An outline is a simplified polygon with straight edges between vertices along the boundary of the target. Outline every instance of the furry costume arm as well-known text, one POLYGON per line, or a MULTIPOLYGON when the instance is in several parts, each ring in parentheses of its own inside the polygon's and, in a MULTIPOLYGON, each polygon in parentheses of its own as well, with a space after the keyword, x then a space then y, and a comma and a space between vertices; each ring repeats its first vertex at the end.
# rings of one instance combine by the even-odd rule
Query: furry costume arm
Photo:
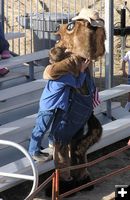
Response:
POLYGON ((55 80, 61 76, 64 75, 69 72, 70 74, 71 72, 74 76, 78 77, 80 72, 80 65, 82 64, 82 60, 81 57, 75 55, 71 55, 71 56, 66 58, 61 61, 48 65, 45 69, 43 73, 43 77, 44 79, 48 79, 55 80))

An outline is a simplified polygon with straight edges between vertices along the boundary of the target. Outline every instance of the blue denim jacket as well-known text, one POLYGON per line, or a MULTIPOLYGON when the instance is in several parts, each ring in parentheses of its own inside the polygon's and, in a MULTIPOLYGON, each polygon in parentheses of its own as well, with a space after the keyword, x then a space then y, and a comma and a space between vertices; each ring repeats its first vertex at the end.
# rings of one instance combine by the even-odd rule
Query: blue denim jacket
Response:
POLYGON ((39 107, 40 107, 39 111, 51 110, 59 108, 63 110, 67 110, 68 106, 68 102, 70 90, 70 87, 77 88, 81 88, 85 79, 86 75, 86 73, 83 73, 81 72, 78 78, 76 78, 71 74, 69 73, 54 81, 53 80, 49 80, 46 85, 44 89, 40 99, 40 103, 39 107))

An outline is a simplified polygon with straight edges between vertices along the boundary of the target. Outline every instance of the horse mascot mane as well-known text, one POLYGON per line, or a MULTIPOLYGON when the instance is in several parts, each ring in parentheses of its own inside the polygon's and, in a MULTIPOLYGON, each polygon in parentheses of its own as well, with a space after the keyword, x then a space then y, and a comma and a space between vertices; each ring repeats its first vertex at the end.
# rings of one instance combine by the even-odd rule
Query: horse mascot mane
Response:
MULTIPOLYGON (((105 37, 104 20, 99 17, 99 13, 94 10, 83 8, 80 12, 76 17, 72 18, 72 21, 68 24, 64 24, 60 25, 55 34, 57 35, 59 39, 56 43, 54 48, 60 47, 70 52, 72 56, 68 56, 68 57, 62 60, 47 67, 44 72, 44 79, 55 79, 69 72, 78 77, 79 72, 78 67, 82 61, 87 59, 92 60, 96 60, 103 55, 105 51, 105 47, 104 43, 105 41, 105 37)), ((86 162, 86 154, 88 149, 94 144, 100 140, 102 133, 102 127, 98 119, 92 113, 88 120, 84 125, 75 135, 72 139, 69 145, 56 144, 54 148, 55 155, 54 158, 56 168, 61 168, 68 167, 71 165, 77 165, 82 164, 86 162)), ((71 189, 86 183, 90 181, 90 176, 86 167, 81 169, 77 169, 72 171, 68 170, 60 174, 60 193, 64 193, 69 189, 71 189), (65 179, 68 175, 70 173, 70 181, 65 179)), ((88 91, 87 92, 86 84, 84 84, 79 92, 85 95, 88 91)), ((46 192, 48 196, 49 190, 47 187, 46 192)))

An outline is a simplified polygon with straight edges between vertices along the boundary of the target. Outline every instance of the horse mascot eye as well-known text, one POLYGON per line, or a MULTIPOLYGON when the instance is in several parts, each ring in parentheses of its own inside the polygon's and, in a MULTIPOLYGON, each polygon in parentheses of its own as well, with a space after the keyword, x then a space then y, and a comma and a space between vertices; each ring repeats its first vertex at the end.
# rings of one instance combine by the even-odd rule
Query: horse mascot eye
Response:
POLYGON ((68 31, 74 30, 73 29, 75 26, 75 22, 72 22, 68 24, 66 28, 68 31))
POLYGON ((59 23, 56 27, 54 33, 55 31, 55 33, 59 31, 60 27, 60 25, 59 23))

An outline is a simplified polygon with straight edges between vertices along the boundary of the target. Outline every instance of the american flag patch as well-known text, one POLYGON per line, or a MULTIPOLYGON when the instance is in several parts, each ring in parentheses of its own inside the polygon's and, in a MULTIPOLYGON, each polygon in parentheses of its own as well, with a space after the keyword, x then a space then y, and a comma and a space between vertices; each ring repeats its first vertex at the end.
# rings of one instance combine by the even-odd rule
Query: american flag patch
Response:
POLYGON ((96 86, 94 93, 93 91, 93 108, 96 108, 101 102, 99 98, 99 94, 98 89, 96 86))

